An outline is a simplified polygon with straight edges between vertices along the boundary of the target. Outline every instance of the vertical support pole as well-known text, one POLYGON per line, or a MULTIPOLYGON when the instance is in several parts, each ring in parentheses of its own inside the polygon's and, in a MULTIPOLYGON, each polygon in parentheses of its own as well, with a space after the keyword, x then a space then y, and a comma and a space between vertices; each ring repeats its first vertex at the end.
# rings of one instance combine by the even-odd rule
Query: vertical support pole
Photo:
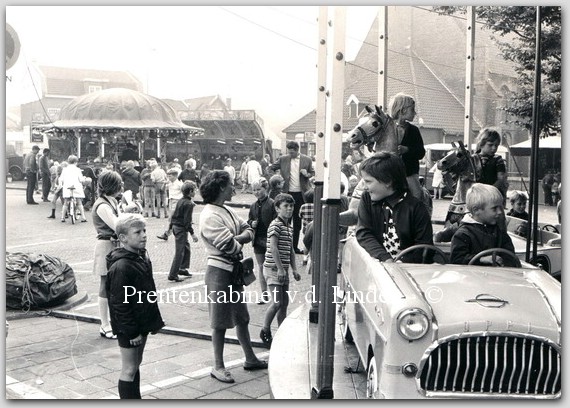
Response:
POLYGON ((531 239, 527 239, 526 254, 526 260, 528 263, 532 259, 536 259, 537 253, 538 235, 538 160, 540 125, 541 89, 541 9, 538 5, 536 8, 536 29, 535 62, 534 95, 532 117, 533 117, 530 169, 530 183, 529 214, 530 218, 529 223, 531 230, 531 239), (530 247, 531 240, 533 246, 531 254, 530 247))
POLYGON ((326 110, 325 167, 325 176, 323 192, 322 225, 321 271, 314 271, 320 274, 320 294, 317 355, 317 382, 316 387, 312 389, 312 398, 326 399, 334 397, 333 387, 334 363, 334 341, 336 310, 336 305, 334 297, 334 286, 336 286, 339 242, 338 238, 340 206, 340 183, 343 109, 344 105, 345 35, 346 7, 339 6, 334 8, 333 18, 330 25, 332 43, 329 42, 327 54, 327 88, 329 92, 326 110))
POLYGON ((100 138, 100 144, 99 148, 100 152, 100 156, 101 160, 103 160, 105 152, 105 138, 106 137, 102 136, 100 138))
POLYGON ((81 158, 81 135, 79 134, 76 135, 77 141, 77 157, 80 158, 81 158))
POLYGON ((466 31, 466 60, 465 83, 465 108, 464 131, 464 143, 469 151, 471 150, 472 140, 471 130, 472 128, 472 105, 473 95, 472 91, 473 85, 473 71, 475 55, 475 6, 467 6, 466 31))
POLYGON ((157 154, 156 156, 157 160, 160 160, 161 156, 161 134, 160 130, 157 129, 157 137, 156 142, 157 150, 157 154))
POLYGON ((379 35, 378 40, 378 105, 385 111, 387 111, 387 82, 388 74, 387 70, 388 50, 388 6, 380 6, 378 13, 378 31, 379 35))
POLYGON ((309 321, 312 323, 318 323, 318 301, 320 297, 320 278, 321 262, 320 255, 322 252, 321 234, 322 228, 322 216, 321 199, 323 195, 325 149, 326 101, 327 45, 328 17, 328 6, 319 6, 319 12, 318 23, 319 29, 318 62, 317 66, 318 70, 318 87, 316 121, 316 155, 315 178, 314 201, 313 237, 313 244, 312 251, 313 257, 311 261, 313 264, 312 285, 315 295, 309 313, 309 321))

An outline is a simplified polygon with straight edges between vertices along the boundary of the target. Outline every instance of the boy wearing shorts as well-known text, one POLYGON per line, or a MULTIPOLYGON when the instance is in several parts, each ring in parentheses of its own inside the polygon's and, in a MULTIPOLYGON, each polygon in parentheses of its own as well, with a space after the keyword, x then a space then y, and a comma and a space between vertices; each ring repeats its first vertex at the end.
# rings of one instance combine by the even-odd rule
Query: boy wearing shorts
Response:
POLYGON ((118 384, 119 395, 121 399, 140 399, 140 374, 139 367, 142 361, 145 344, 149 333, 155 334, 165 325, 158 308, 155 283, 153 278, 152 264, 146 251, 147 234, 145 219, 139 214, 121 214, 116 225, 116 233, 121 244, 121 248, 114 249, 107 256, 107 261, 109 268, 106 284, 107 295, 109 302, 110 317, 113 333, 117 335, 121 356, 122 366, 118 384), (154 294, 154 302, 151 295, 154 294))
POLYGON ((295 254, 293 247, 293 229, 291 222, 295 202, 291 194, 281 193, 275 197, 274 204, 278 216, 270 223, 267 233, 267 246, 263 271, 272 302, 266 312, 263 326, 260 332, 260 338, 266 345, 270 346, 272 341, 271 324, 277 314, 278 326, 283 322, 287 314, 287 309, 289 301, 288 293, 289 287, 289 267, 291 269, 295 280, 300 280, 300 276, 296 269, 295 254))

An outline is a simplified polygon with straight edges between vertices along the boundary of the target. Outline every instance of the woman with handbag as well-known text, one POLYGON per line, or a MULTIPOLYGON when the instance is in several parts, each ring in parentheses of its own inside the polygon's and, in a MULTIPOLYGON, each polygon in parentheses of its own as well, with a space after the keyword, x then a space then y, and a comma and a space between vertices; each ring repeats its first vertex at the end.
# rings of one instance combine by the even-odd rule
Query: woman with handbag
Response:
POLYGON ((244 244, 252 241, 254 235, 252 228, 229 207, 223 204, 231 198, 233 191, 229 173, 225 171, 215 170, 208 174, 204 179, 200 187, 200 193, 205 205, 200 215, 200 233, 205 244, 208 255, 205 279, 208 294, 210 323, 212 330, 212 340, 214 352, 214 363, 211 376, 222 382, 229 383, 235 382, 230 372, 225 368, 223 356, 225 334, 226 330, 235 327, 237 336, 245 355, 244 370, 267 369, 267 362, 258 359, 252 348, 248 325, 250 319, 243 291, 243 284, 236 283, 234 269, 236 264, 243 259, 242 249, 244 244))

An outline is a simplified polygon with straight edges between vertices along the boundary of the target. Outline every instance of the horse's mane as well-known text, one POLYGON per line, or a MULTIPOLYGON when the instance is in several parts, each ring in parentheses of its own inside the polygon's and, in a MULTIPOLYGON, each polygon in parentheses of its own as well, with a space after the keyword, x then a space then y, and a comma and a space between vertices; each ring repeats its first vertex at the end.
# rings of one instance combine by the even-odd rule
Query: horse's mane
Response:
POLYGON ((377 105, 374 105, 374 109, 367 105, 365 108, 367 113, 359 122, 356 127, 349 132, 349 139, 351 148, 358 149, 365 144, 369 151, 387 151, 396 153, 398 144, 398 135, 395 121, 377 105))

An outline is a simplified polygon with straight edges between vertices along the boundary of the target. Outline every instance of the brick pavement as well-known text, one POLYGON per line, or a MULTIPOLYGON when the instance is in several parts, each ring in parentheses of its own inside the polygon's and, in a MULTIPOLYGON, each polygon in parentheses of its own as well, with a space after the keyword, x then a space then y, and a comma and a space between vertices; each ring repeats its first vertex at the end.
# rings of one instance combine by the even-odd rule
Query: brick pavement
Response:
MULTIPOLYGON (((91 274, 94 233, 91 223, 74 225, 44 218, 50 213, 51 203, 41 203, 37 206, 23 206, 25 193, 22 189, 6 190, 6 250, 45 253, 59 257, 70 264, 75 271, 80 292, 86 294, 87 301, 72 308, 69 313, 87 318, 65 319, 28 314, 29 318, 12 321, 6 349, 7 398, 112 398, 116 398, 116 381, 119 365, 117 344, 99 337, 97 324, 89 322, 97 319, 97 306, 96 302, 98 279, 91 274)), ((226 345, 225 359, 233 366, 231 370, 236 379, 236 384, 224 385, 210 378, 211 343, 200 338, 208 339, 209 331, 206 304, 194 303, 161 304, 161 310, 168 325, 184 335, 160 334, 150 337, 142 370, 143 397, 151 398, 269 398, 269 387, 266 371, 252 375, 240 369, 241 349, 234 343, 226 345)), ((153 262, 158 290, 170 294, 175 289, 196 293, 203 285, 203 272, 205 268, 205 252, 202 244, 191 244, 193 253, 191 267, 195 277, 178 284, 167 282, 166 277, 174 251, 174 243, 151 239, 165 229, 167 220, 152 218, 148 220, 149 250, 153 262)), ((258 335, 266 305, 251 304, 249 308, 251 316, 250 332, 255 345, 260 346, 258 335)), ((303 273, 301 282, 292 282, 291 290, 299 294, 289 310, 306 303, 303 296, 311 286, 310 276, 303 273)), ((555 207, 540 206, 539 221, 556 224, 555 207)), ((250 193, 234 197, 232 204, 246 207, 255 199, 250 193)), ((434 219, 445 214, 449 200, 435 200, 434 219)), ((236 208, 242 217, 247 216, 247 208, 236 208)), ((259 290, 257 281, 248 290, 254 293, 259 290)), ((262 356, 268 351, 258 346, 255 351, 262 356)), ((246 246, 246 257, 251 255, 251 246, 246 246)), ((197 221, 201 206, 197 206, 195 216, 197 221)), ((235 340, 235 335, 228 331, 229 340, 235 340)))

